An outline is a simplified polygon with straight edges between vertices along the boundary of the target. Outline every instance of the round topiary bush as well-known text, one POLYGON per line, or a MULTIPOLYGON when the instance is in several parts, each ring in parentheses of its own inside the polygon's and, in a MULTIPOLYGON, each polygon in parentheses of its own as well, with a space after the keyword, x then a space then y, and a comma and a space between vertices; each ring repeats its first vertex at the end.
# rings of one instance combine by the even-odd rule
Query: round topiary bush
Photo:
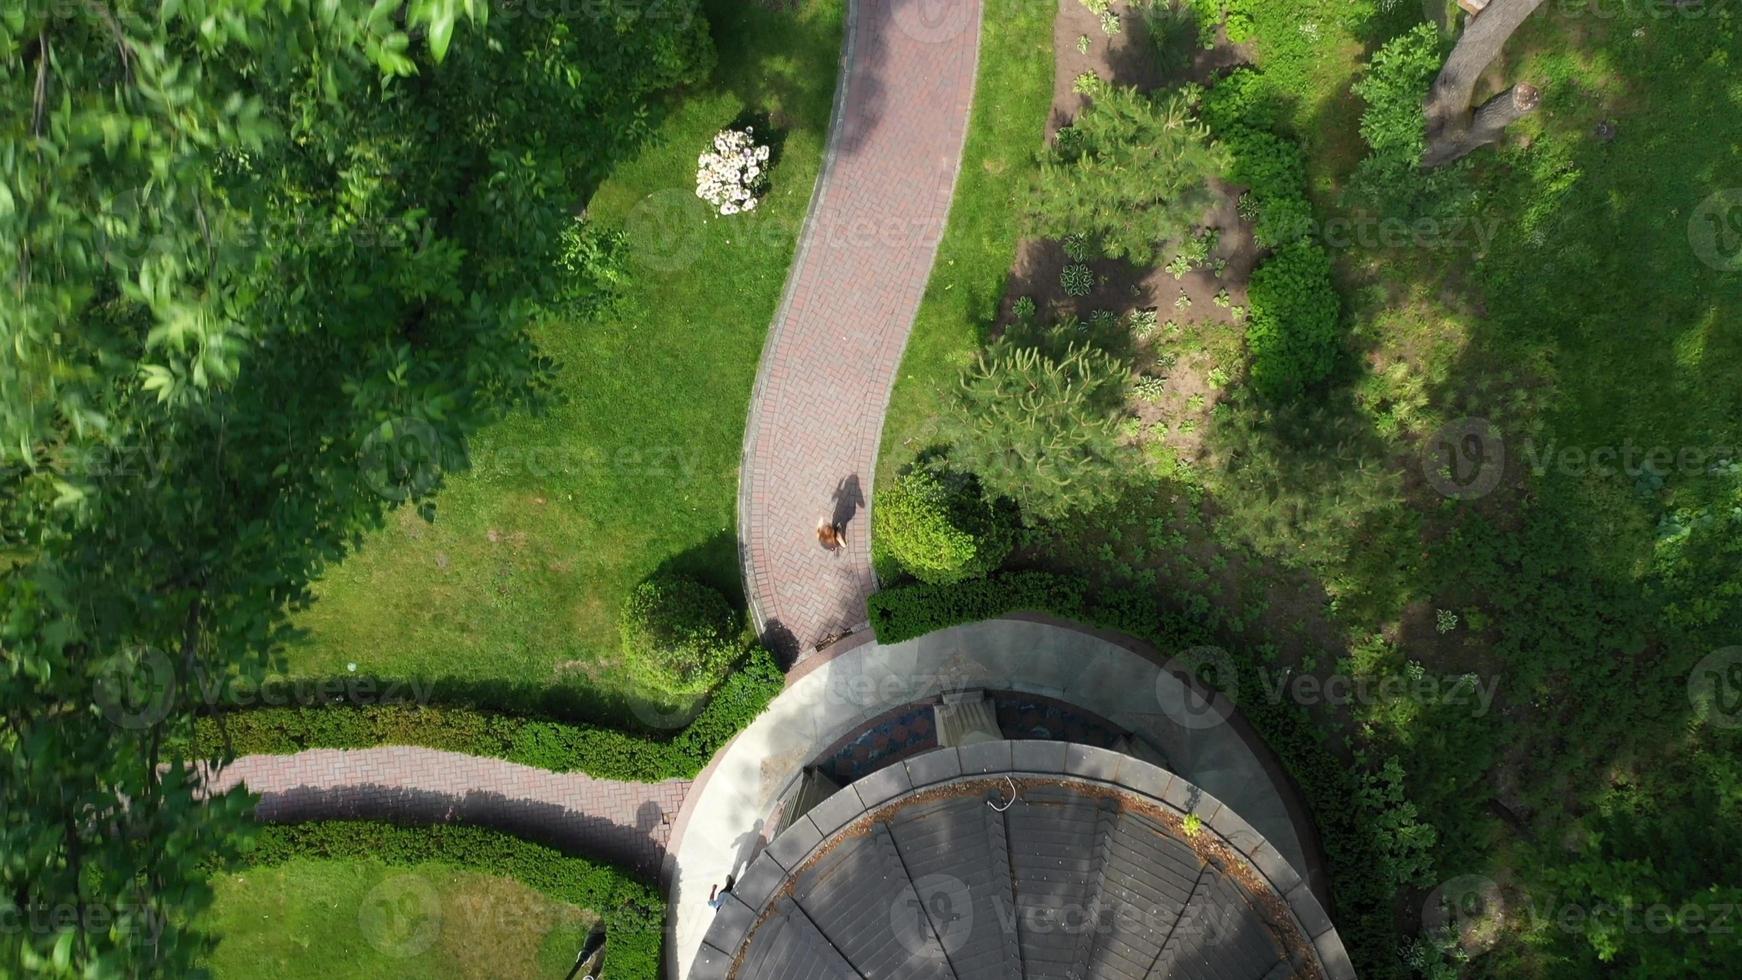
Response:
POLYGON ((920 581, 933 584, 949 584, 986 574, 998 567, 1013 547, 1014 535, 1009 519, 985 499, 972 478, 942 473, 921 465, 898 477, 893 486, 878 491, 873 509, 873 536, 876 547, 920 581))
POLYGON ((664 693, 683 695, 703 694, 717 685, 742 651, 734 612, 719 592, 691 579, 673 575, 657 575, 637 585, 624 602, 618 623, 626 669, 639 681, 664 693))

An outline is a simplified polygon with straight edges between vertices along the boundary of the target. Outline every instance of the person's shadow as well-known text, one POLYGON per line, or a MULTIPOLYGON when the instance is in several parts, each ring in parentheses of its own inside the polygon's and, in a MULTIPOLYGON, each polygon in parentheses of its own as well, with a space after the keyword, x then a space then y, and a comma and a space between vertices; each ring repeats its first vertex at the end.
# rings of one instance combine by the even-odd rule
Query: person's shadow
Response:
POLYGON ((844 538, 849 524, 865 502, 858 476, 854 474, 846 477, 839 482, 833 493, 833 508, 832 521, 844 538))
POLYGON ((750 862, 758 855, 768 842, 763 839, 764 820, 758 819, 750 829, 736 838, 733 844, 733 865, 728 880, 735 880, 740 877, 750 862))

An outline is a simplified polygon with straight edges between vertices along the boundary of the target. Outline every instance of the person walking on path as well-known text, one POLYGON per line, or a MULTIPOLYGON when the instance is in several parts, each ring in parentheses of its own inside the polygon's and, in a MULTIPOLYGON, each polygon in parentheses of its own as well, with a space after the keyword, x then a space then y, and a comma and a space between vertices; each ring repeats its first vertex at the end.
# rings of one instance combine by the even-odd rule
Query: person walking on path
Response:
POLYGON ((723 905, 732 891, 734 884, 734 877, 729 875, 726 879, 723 889, 717 885, 711 887, 708 905, 716 911, 723 905))
POLYGON ((817 532, 819 542, 824 549, 834 553, 838 551, 844 546, 844 532, 841 525, 825 517, 819 521, 817 532))

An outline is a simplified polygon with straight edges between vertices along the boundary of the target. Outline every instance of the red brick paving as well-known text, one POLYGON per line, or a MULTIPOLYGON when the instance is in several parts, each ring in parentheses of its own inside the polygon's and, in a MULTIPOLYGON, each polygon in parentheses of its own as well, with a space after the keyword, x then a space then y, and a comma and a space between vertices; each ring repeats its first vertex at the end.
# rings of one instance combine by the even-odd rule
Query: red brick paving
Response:
POLYGON ((747 593, 765 639, 801 657, 823 640, 862 627, 874 582, 868 548, 871 483, 891 385, 926 284, 949 208, 973 92, 979 35, 980 0, 855 0, 849 15, 849 55, 823 172, 784 298, 764 350, 746 437, 740 485, 740 543, 747 593), (834 555, 820 548, 815 528, 827 516, 846 524, 846 547, 834 555))
POLYGON ((256 755, 239 758, 215 775, 209 785, 217 793, 241 783, 262 797, 256 815, 265 821, 292 822, 321 819, 378 819, 420 824, 451 821, 492 827, 555 846, 568 853, 614 861, 640 870, 650 881, 657 875, 670 831, 691 782, 679 779, 649 784, 595 779, 581 774, 560 774, 499 760, 415 747, 383 747, 358 750, 311 750, 291 755, 256 755))

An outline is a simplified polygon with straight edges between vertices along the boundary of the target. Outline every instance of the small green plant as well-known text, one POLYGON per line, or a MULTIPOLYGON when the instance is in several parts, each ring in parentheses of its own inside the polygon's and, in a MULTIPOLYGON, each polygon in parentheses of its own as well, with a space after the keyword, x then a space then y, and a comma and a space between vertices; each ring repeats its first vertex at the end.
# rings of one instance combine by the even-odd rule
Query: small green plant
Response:
POLYGON ((1080 263, 1067 264, 1061 272, 1060 284, 1065 294, 1072 297, 1080 297, 1088 295, 1095 287, 1095 277, 1089 267, 1080 263))
POLYGON ((1094 257, 1093 248, 1087 236, 1082 234, 1069 234, 1062 241, 1062 246, 1067 257, 1074 262, 1085 262, 1094 257))
POLYGON ((1459 616, 1455 611, 1439 608, 1436 612, 1436 631, 1443 635, 1451 632, 1456 629, 1459 623, 1459 616))
POLYGON ((1081 54, 1087 54, 1090 49, 1092 43, 1090 37, 1086 34, 1078 36, 1076 43, 1076 49, 1081 54))
POLYGON ((1139 377, 1133 386, 1133 393, 1141 400, 1152 403, 1158 401, 1165 395, 1166 383, 1164 378, 1148 375, 1144 375, 1139 377))
POLYGON ((1192 302, 1189 296, 1182 290, 1179 294, 1175 301, 1174 306, 1175 310, 1189 310, 1192 306, 1192 302))
POLYGON ((1232 304, 1231 297, 1227 289, 1220 289, 1213 299, 1213 303, 1219 308, 1224 309, 1229 309, 1232 304))
POLYGON ((1219 366, 1211 369, 1207 376, 1207 383, 1214 389, 1220 389, 1226 387, 1230 379, 1226 371, 1219 366))
POLYGON ((1195 839, 1202 834, 1204 825, 1200 816, 1195 813, 1189 813, 1181 820, 1181 830, 1189 839, 1195 839))
POLYGON ((1033 299, 1027 296, 1020 296, 1014 302, 1012 308, 1013 316, 1019 321, 1027 321, 1032 319, 1036 312, 1036 305, 1033 299))
POLYGON ((1093 71, 1085 71, 1077 75, 1073 82, 1073 91, 1077 94, 1092 97, 1099 95, 1104 88, 1104 84, 1100 77, 1093 71))
POLYGON ((1082 5, 1097 16, 1104 33, 1110 36, 1119 34, 1122 29, 1122 25, 1118 16, 1111 8, 1111 0, 1081 0, 1082 5))
POLYGON ((1176 280, 1182 278, 1194 266, 1206 263, 1209 255, 1219 245, 1219 232, 1211 229, 1201 234, 1194 235, 1181 245, 1180 249, 1166 267, 1176 280))
POLYGON ((1152 335, 1158 328, 1158 320, 1157 311, 1153 309, 1133 310, 1129 315, 1129 327, 1134 337, 1141 339, 1145 339, 1152 335))

